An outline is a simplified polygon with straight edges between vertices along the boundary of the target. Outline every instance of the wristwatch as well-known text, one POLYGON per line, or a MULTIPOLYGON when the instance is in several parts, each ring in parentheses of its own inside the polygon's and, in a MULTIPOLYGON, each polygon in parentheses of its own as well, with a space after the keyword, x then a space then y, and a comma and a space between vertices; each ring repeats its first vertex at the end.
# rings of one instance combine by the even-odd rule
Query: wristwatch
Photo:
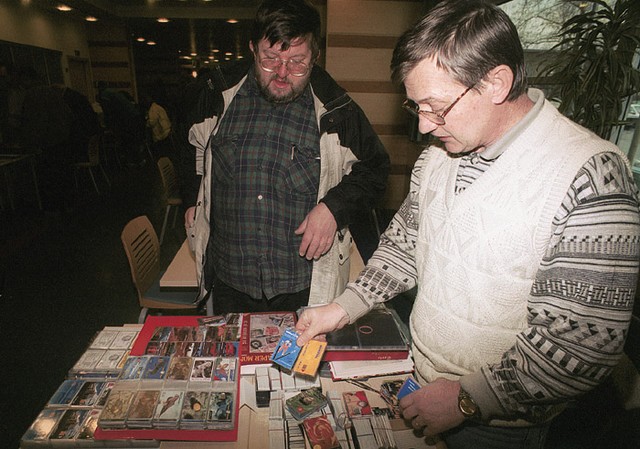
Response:
POLYGON ((458 399, 458 406, 465 418, 470 420, 479 421, 481 416, 480 410, 478 405, 473 399, 468 392, 467 392, 461 387, 459 392, 458 399))

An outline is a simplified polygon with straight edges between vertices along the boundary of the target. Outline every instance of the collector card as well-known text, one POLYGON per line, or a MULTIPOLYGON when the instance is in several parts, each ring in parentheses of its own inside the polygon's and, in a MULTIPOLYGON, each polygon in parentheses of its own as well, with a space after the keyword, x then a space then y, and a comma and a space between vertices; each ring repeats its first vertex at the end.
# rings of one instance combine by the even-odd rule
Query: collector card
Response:
POLYGON ((209 395, 209 391, 187 391, 182 404, 180 427, 183 428, 191 428, 201 426, 205 421, 208 405, 209 395))
POLYGON ((126 350, 118 350, 110 349, 105 351, 104 355, 101 358, 96 364, 94 369, 97 371, 105 371, 116 370, 121 360, 126 354, 126 350))
POLYGON ((405 381, 400 389, 397 394, 398 401, 405 396, 421 388, 421 387, 412 377, 408 377, 405 381))
POLYGON ((107 384, 113 382, 95 381, 86 381, 82 386, 70 405, 81 407, 92 407, 98 405, 100 399, 105 392, 107 384))
POLYGON ((319 387, 314 387, 304 390, 288 399, 284 402, 287 408, 293 417, 297 420, 302 420, 323 407, 327 404, 327 400, 319 387))
POLYGON ((55 428, 50 434, 49 439, 54 440, 69 440, 75 438, 82 428, 82 425, 89 411, 88 409, 68 409, 62 416, 55 428))
POLYGON ((348 416, 352 418, 356 418, 364 416, 372 415, 372 411, 365 393, 362 389, 354 392, 344 392, 343 395, 345 406, 348 416))
POLYGON ((202 357, 200 358, 194 358, 193 365, 190 376, 190 381, 211 381, 214 365, 216 359, 208 357, 202 357))
POLYGON ((132 380, 139 380, 143 373, 149 358, 148 356, 129 356, 126 361, 119 378, 121 380, 129 381, 132 380))
POLYGON ((127 415, 127 423, 134 421, 139 421, 150 422, 153 416, 156 404, 160 394, 160 390, 138 390, 133 399, 127 415))
POLYGON ((293 371, 300 374, 310 376, 315 376, 327 345, 326 341, 311 340, 302 347, 300 353, 294 366, 293 371))
POLYGON ((207 415, 208 427, 213 428, 217 427, 216 424, 221 423, 228 423, 232 421, 233 413, 233 394, 230 392, 212 392, 210 395, 208 411, 207 415))
POLYGON ((296 343, 298 335, 293 329, 289 328, 284 331, 284 332, 277 345, 275 350, 271 356, 271 360, 289 370, 292 369, 301 350, 301 348, 296 343))
POLYGON ((340 445, 336 435, 327 417, 323 415, 315 417, 308 418, 303 421, 303 426, 308 439, 313 449, 333 449, 340 448, 340 445))
POLYGON ((46 408, 40 412, 36 419, 22 437, 23 442, 42 442, 48 439, 50 434, 64 413, 63 409, 46 408))
POLYGON ((167 373, 170 357, 166 356, 151 356, 148 361, 141 377, 144 380, 160 380, 164 379, 167 373))
POLYGON ((131 348, 138 334, 138 331, 120 331, 110 346, 110 349, 121 349, 126 350, 131 348))
POLYGON ((63 406, 70 405, 81 389, 85 381, 72 379, 68 379, 63 381, 54 394, 50 399, 47 405, 50 406, 63 406))
POLYGON ((185 393, 181 390, 162 390, 158 399, 153 416, 154 423, 159 426, 169 425, 172 423, 177 423, 180 417, 180 413, 182 408, 182 404, 185 393))
POLYGON ((214 368, 212 376, 212 380, 221 381, 235 381, 236 369, 236 358, 222 357, 217 357, 215 360, 214 368))
POLYGON ((190 357, 179 357, 173 356, 170 361, 166 378, 167 380, 178 381, 184 381, 189 380, 191 372, 193 359, 190 357))
POLYGON ((127 415, 128 410, 135 394, 135 390, 119 389, 121 390, 112 390, 106 403, 100 418, 100 427, 108 427, 124 421, 127 415))

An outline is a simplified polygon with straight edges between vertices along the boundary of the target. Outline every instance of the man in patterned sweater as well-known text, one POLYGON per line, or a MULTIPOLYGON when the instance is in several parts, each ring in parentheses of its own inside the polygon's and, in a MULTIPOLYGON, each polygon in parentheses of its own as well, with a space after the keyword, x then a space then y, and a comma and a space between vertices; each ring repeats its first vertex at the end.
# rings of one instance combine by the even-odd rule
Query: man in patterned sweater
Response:
POLYGON ((400 401, 404 417, 427 436, 440 434, 449 448, 543 447, 550 420, 562 410, 565 404, 597 386, 608 376, 622 354, 632 311, 639 266, 640 216, 638 194, 626 156, 613 145, 560 115, 538 89, 527 89, 523 52, 515 27, 504 12, 486 1, 455 0, 438 3, 418 24, 399 39, 391 64, 394 79, 404 84, 407 96, 404 107, 419 117, 419 130, 437 137, 441 143, 425 149, 414 167, 409 194, 380 240, 380 245, 356 281, 329 305, 305 310, 296 326, 301 333, 298 344, 354 321, 375 306, 417 285, 418 289, 410 320, 413 354, 421 388, 400 401))

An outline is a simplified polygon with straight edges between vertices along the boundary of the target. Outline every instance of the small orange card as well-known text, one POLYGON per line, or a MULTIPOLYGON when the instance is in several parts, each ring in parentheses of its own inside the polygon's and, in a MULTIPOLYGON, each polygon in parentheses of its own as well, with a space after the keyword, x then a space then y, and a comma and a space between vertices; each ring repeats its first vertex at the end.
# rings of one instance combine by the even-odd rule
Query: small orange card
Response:
POLYGON ((302 347, 295 364, 293 368, 293 371, 300 374, 311 376, 315 376, 327 345, 326 341, 311 340, 302 347))

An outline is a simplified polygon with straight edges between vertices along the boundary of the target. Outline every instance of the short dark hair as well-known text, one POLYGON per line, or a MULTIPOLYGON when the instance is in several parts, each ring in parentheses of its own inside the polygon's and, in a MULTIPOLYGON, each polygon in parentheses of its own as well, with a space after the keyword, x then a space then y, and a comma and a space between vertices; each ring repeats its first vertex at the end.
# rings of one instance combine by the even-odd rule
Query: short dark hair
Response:
POLYGON ((523 49, 516 28, 506 13, 498 7, 485 0, 445 0, 435 6, 410 29, 401 36, 394 50, 391 64, 392 78, 395 82, 403 83, 409 73, 424 59, 434 57, 438 66, 451 75, 454 80, 468 87, 480 82, 489 71, 502 64, 506 65, 513 71, 514 79, 507 100, 511 102, 526 92, 527 83, 523 49))
POLYGON ((259 41, 263 39, 267 39, 272 46, 281 41, 281 50, 287 50, 295 39, 310 35, 309 45, 312 51, 312 60, 316 59, 319 53, 321 34, 321 21, 319 11, 306 0, 266 0, 259 6, 252 29, 250 38, 254 48, 257 48, 259 41))

